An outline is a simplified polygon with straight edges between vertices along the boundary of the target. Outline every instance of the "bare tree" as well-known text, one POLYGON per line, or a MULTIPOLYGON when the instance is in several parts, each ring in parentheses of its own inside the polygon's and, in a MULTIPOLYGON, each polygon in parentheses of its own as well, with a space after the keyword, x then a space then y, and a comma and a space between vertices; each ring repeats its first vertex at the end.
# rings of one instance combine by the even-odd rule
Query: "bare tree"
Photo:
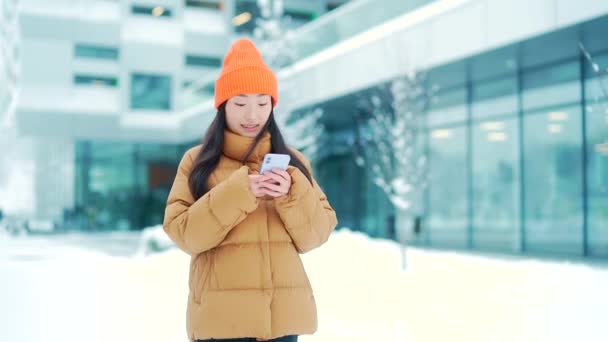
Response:
MULTIPOLYGON (((593 98, 595 103, 597 104, 601 103, 604 111, 605 120, 608 124, 608 68, 602 69, 593 59, 591 55, 582 42, 579 42, 579 47, 589 64, 597 80, 599 91, 594 94, 593 98)), ((596 145, 595 148, 599 153, 608 155, 608 135, 607 135, 604 142, 596 145)), ((589 106, 586 110, 591 111, 593 108, 589 106)))
MULTIPOLYGON (((605 81, 608 76, 608 68, 602 70, 598 64, 594 61, 591 55, 582 42, 579 42, 579 47, 594 73, 597 78, 601 94, 601 98, 608 101, 608 86, 605 81)), ((594 98, 596 102, 600 102, 600 96, 596 95, 594 98)), ((606 113, 608 116, 608 104, 604 104, 604 108, 606 109, 606 113)))
POLYGON ((315 108, 306 111, 300 114, 295 118, 284 124, 283 128, 285 132, 286 139, 293 137, 292 141, 288 141, 291 145, 300 150, 309 158, 312 160, 318 159, 320 150, 323 144, 323 138, 326 132, 325 126, 322 123, 321 118, 323 115, 323 110, 320 108, 315 108))
MULTIPOLYGON (((394 80, 387 86, 377 88, 372 95, 359 101, 359 114, 355 118, 357 127, 354 151, 356 164, 371 171, 371 179, 387 196, 398 212, 399 216, 411 222, 412 230, 417 235, 420 231, 421 223, 423 191, 426 185, 428 172, 423 130, 426 112, 435 90, 428 87, 425 73, 415 72, 410 75, 404 75, 394 80)), ((406 269, 406 240, 398 235, 394 214, 389 226, 389 235, 400 242, 402 258, 402 267, 406 269)))
POLYGON ((358 130, 357 135, 357 143, 354 150, 356 163, 361 167, 366 166, 372 171, 372 182, 385 192, 389 199, 399 211, 408 211, 413 210, 414 198, 426 186, 427 164, 427 158, 424 147, 423 133, 424 115, 431 98, 431 92, 427 90, 424 73, 416 73, 412 75, 402 76, 392 81, 388 87, 379 88, 372 96, 359 102, 360 114, 356 117, 358 130))
POLYGON ((253 32, 255 39, 258 40, 261 52, 266 62, 273 68, 282 68, 292 63, 296 57, 296 48, 293 37, 293 31, 290 27, 291 20, 290 17, 284 15, 284 7, 283 0, 256 0, 261 13, 261 18, 256 18, 256 27, 253 32))
POLYGON ((0 3, 0 128, 11 126, 16 109, 17 100, 19 92, 20 64, 19 52, 20 42, 19 21, 18 8, 19 0, 8 0, 0 3))

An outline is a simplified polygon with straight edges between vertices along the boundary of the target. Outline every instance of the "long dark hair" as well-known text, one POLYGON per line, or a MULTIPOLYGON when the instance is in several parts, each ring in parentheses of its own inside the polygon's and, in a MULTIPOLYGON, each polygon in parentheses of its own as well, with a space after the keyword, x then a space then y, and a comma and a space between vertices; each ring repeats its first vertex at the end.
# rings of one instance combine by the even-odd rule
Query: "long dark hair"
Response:
MULTIPOLYGON (((212 173, 218 166, 223 149, 224 143, 224 132, 226 128, 226 101, 219 107, 215 117, 202 140, 202 147, 196 159, 188 180, 189 188, 195 200, 197 200, 210 190, 209 183, 209 178, 212 173)), ((273 109, 264 127, 257 136, 244 157, 241 161, 243 166, 267 130, 271 136, 271 153, 289 154, 291 157, 289 164, 299 169, 312 184, 312 177, 303 162, 289 149, 285 143, 279 128, 274 118, 273 109)))

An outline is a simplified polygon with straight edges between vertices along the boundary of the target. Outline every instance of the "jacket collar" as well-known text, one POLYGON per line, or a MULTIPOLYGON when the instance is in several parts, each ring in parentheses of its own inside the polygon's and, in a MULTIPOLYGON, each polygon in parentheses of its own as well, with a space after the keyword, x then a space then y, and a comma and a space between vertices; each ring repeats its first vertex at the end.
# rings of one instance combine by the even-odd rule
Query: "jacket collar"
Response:
MULTIPOLYGON (((241 136, 226 129, 224 132, 224 141, 223 154, 229 158, 234 160, 241 161, 256 138, 252 138, 241 136)), ((265 132, 261 140, 260 140, 247 160, 247 163, 251 163, 260 164, 265 154, 269 153, 271 149, 271 137, 269 132, 265 132)))

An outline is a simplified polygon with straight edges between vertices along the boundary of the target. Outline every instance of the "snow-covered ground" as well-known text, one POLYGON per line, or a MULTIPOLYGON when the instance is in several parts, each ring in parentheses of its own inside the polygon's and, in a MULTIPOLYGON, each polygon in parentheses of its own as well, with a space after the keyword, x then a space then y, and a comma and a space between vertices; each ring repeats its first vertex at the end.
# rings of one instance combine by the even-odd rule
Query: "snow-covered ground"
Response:
MULTIPOLYGON (((408 269, 402 272, 400 248, 392 242, 372 240, 360 234, 342 230, 335 233, 324 247, 302 256, 314 288, 319 310, 319 331, 314 335, 300 337, 301 342, 372 341, 492 341, 608 341, 608 267, 514 258, 499 258, 408 248, 408 269)), ((189 257, 176 249, 144 256, 136 252, 139 244, 135 236, 113 235, 108 237, 82 237, 82 244, 77 236, 54 238, 0 237, 0 341, 13 342, 125 341, 158 342, 186 341, 184 320, 189 257)))

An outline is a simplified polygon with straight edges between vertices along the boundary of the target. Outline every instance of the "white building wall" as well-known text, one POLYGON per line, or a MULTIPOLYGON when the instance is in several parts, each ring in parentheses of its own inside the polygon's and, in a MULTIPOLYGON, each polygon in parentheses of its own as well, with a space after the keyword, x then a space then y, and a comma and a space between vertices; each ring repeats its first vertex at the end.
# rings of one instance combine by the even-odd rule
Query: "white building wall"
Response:
POLYGON ((34 168, 33 177, 29 181, 34 183, 35 203, 35 217, 53 220, 53 221, 60 222, 63 216, 63 210, 67 208, 73 208, 74 202, 75 166, 74 144, 72 141, 58 138, 47 138, 45 139, 36 139, 34 145, 34 168))
MULTIPOLYGON (((26 39, 38 40, 30 50, 45 52, 25 61, 22 70, 30 70, 24 85, 24 95, 35 93, 27 89, 56 78, 60 84, 69 84, 74 70, 83 71, 87 66, 73 62, 71 46, 76 42, 104 43, 120 48, 118 101, 102 108, 119 108, 111 119, 105 111, 103 117, 88 117, 88 121, 73 120, 73 114, 99 112, 99 98, 113 102, 115 98, 108 98, 107 90, 74 91, 67 88, 61 96, 61 87, 55 90, 54 97, 81 96, 79 111, 74 112, 70 108, 52 113, 53 122, 57 124, 56 135, 81 136, 90 130, 94 137, 119 140, 190 141, 199 137, 200 129, 192 130, 191 122, 207 125, 215 114, 213 106, 204 103, 194 111, 180 104, 184 98, 181 84, 192 77, 184 63, 184 54, 197 54, 221 58, 230 46, 232 37, 219 28, 230 19, 217 13, 184 10, 171 1, 162 2, 154 1, 136 3, 170 6, 176 18, 144 18, 130 14, 130 1, 124 2, 61 0, 50 5, 38 0, 25 0, 22 24, 26 39), (139 72, 170 74, 172 78, 171 98, 173 110, 159 113, 135 112, 129 109, 131 73, 139 72), (108 130, 101 131, 89 126, 100 120, 108 130), (82 10, 93 3, 99 8, 99 14, 82 10), (209 20, 209 30, 205 29, 199 20, 209 20), (49 67, 47 53, 54 70, 40 70, 49 67), (75 124, 90 125, 81 127, 75 124)), ((456 60, 608 13, 608 1, 588 0, 539 0, 535 1, 513 0, 440 0, 378 26, 302 60, 279 73, 281 99, 277 113, 281 115, 296 109, 331 99, 388 80, 413 69, 426 68, 456 60)), ((51 117, 39 116, 41 110, 22 105, 18 117, 28 134, 35 134, 41 125, 26 126, 51 117)), ((101 61, 97 70, 115 70, 101 61)), ((204 72, 197 72, 196 77, 205 77, 204 72)), ((227 1, 226 8, 232 8, 232 1, 227 1)), ((212 78, 218 70, 208 72, 212 78)), ((22 104, 33 103, 26 98, 22 104)), ((94 68, 96 61, 87 65, 94 68)))
POLYGON ((298 84, 298 93, 281 92, 283 112, 325 101, 393 78, 411 68, 428 68, 453 61, 596 17, 608 13, 608 1, 586 0, 541 0, 535 1, 517 0, 513 1, 495 0, 440 0, 374 28, 300 61, 290 68, 281 71, 280 84, 298 84))
POLYGON ((21 134, 33 136, 53 136, 77 139, 129 140, 136 141, 174 141, 173 134, 166 131, 177 124, 165 125, 165 131, 149 130, 145 127, 123 126, 122 122, 155 121, 160 116, 166 116, 177 122, 176 114, 184 108, 181 103, 184 82, 218 74, 218 68, 194 67, 185 65, 185 54, 221 58, 229 48, 231 36, 225 20, 226 12, 212 10, 184 8, 184 2, 166 1, 149 1, 59 0, 52 3, 39 0, 25 0, 21 7, 21 22, 24 43, 23 52, 23 95, 18 107, 17 125, 21 134), (171 110, 131 110, 131 80, 134 73, 169 76, 171 80, 170 103, 171 110), (118 48, 119 52, 118 60, 75 58, 73 49, 78 43, 118 48), (74 74, 117 77, 118 87, 74 85, 74 74), (166 6, 173 13, 171 18, 157 18, 132 14, 130 7, 134 5, 166 6), (147 120, 123 120, 132 115, 139 117, 147 115, 147 120))

